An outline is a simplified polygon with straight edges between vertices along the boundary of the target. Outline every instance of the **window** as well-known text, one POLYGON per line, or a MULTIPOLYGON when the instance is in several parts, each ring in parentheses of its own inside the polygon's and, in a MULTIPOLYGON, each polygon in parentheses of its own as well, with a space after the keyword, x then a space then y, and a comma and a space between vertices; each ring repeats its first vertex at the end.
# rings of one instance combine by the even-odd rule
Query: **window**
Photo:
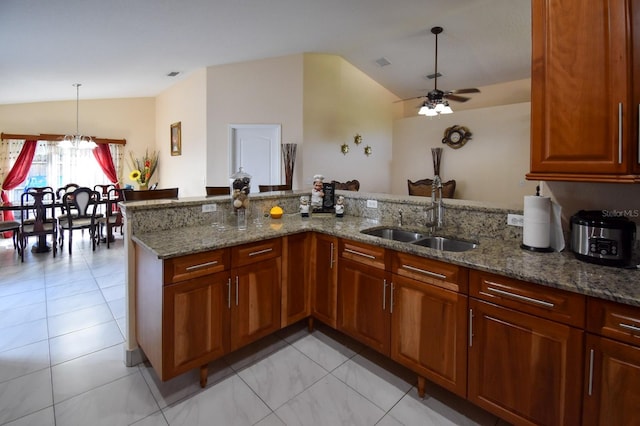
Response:
MULTIPOLYGON (((51 186, 54 190, 69 183, 74 183, 92 188, 97 184, 111 184, 98 164, 91 150, 69 149, 60 149, 56 141, 39 141, 34 156, 28 177, 20 186, 8 192, 9 199, 13 203, 20 203, 20 197, 25 188, 35 186, 51 186)), ((118 158, 114 151, 115 147, 110 145, 115 167, 119 171, 118 158)), ((15 163, 15 159, 11 163, 11 167, 15 163)))

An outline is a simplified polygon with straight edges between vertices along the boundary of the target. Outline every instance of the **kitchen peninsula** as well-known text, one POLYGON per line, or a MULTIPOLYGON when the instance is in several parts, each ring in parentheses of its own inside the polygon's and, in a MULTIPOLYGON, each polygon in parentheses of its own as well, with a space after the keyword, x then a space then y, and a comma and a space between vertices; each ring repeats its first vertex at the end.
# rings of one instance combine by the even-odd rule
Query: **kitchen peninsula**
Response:
MULTIPOLYGON (((560 424, 580 417, 598 403, 581 388, 609 371, 603 360, 594 367, 593 357, 612 343, 629 349, 632 359, 639 365, 640 296, 637 270, 624 270, 579 262, 569 253, 533 253, 520 249, 521 229, 506 226, 506 214, 519 212, 475 202, 446 200, 445 227, 440 234, 478 241, 478 248, 464 252, 446 252, 362 234, 360 230, 384 225, 397 226, 401 209, 405 228, 424 232, 426 198, 343 192, 347 208, 345 217, 321 216, 301 218, 297 211, 300 192, 253 194, 248 230, 238 231, 229 220, 224 231, 213 225, 201 206, 211 204, 230 212, 228 196, 124 204, 127 244, 128 313, 127 363, 141 361, 138 343, 163 381, 192 368, 201 368, 201 382, 206 381, 206 365, 212 360, 291 323, 312 317, 354 338, 417 372, 419 393, 423 393, 426 379, 443 386, 509 421, 519 423, 560 424), (276 221, 261 214, 274 204, 282 206, 286 215, 276 221), (631 329, 614 329, 607 320, 623 317, 631 329), (511 398, 509 389, 535 389, 521 398, 511 398), (376 209, 366 207, 368 198, 379 201, 376 209), (519 371, 517 378, 500 371, 519 371), (489 377, 502 377, 499 384, 489 377), (547 410, 535 410, 542 403, 547 410)), ((624 391, 637 396, 640 392, 637 388, 624 391)), ((624 415, 624 398, 617 410, 624 415)))

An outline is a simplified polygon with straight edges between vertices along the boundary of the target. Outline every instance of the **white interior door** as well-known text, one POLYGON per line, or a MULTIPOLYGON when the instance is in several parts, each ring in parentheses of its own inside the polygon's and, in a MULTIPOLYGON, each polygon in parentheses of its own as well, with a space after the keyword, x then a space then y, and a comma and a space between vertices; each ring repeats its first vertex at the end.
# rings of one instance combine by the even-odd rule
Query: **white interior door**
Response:
POLYGON ((252 176, 251 184, 253 193, 258 191, 258 185, 274 185, 281 184, 281 125, 230 125, 230 169, 232 174, 238 171, 241 166, 244 171, 252 176))

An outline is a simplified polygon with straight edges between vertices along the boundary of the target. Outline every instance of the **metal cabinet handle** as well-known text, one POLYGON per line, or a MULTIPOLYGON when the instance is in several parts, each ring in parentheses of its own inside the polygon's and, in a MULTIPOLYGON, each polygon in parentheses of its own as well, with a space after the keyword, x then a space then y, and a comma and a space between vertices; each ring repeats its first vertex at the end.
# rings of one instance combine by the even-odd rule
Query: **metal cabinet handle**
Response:
POLYGON ((394 291, 395 289, 394 284, 395 283, 391 282, 391 286, 390 303, 390 313, 393 313, 394 301, 394 291))
POLYGON ((231 278, 228 278, 228 284, 227 282, 228 292, 227 298, 228 304, 228 309, 232 308, 231 307, 231 278))
POLYGON ((416 272, 418 272, 429 276, 435 278, 439 279, 444 280, 446 279, 446 275, 441 274, 433 272, 419 268, 409 265, 403 264, 402 267, 403 268, 416 272))
POLYGON ((218 261, 211 261, 209 262, 208 262, 196 265, 193 265, 186 268, 186 271, 191 271, 197 269, 204 268, 210 266, 212 266, 218 264, 218 261))
POLYGON ((239 303, 239 278, 236 274, 235 283, 235 303, 237 307, 239 303))
MULTIPOLYGON (((555 306, 554 303, 549 302, 533 298, 506 291, 491 287, 487 287, 488 292, 489 291, 503 296, 512 298, 517 300, 531 303, 535 304, 549 308, 553 308, 555 306)), ((488 282, 488 284, 495 284, 497 283, 488 282)))
POLYGON ((386 292, 387 286, 386 279, 384 279, 383 282, 383 295, 382 306, 382 310, 385 311, 386 309, 386 292))
POLYGON ((640 327, 635 326, 630 324, 620 323, 619 322, 619 327, 625 329, 634 333, 640 333, 640 327))
POLYGON ((618 163, 622 165, 622 158, 623 154, 622 154, 623 132, 623 105, 621 101, 618 105, 618 146, 619 150, 618 155, 618 163))
POLYGON ((592 396, 593 386, 593 378, 594 358, 594 351, 592 348, 590 351, 589 377, 588 384, 588 396, 592 396))
POLYGON ((330 245, 330 269, 333 269, 334 259, 334 245, 333 241, 330 245))
POLYGON ((371 259, 376 259, 376 257, 375 256, 360 252, 350 249, 345 249, 345 252, 349 253, 363 257, 371 259))
POLYGON ((262 254, 268 253, 274 250, 272 249, 274 248, 269 248, 265 249, 249 253, 249 255, 250 257, 262 254))
POLYGON ((472 308, 470 308, 469 311, 469 347, 472 347, 473 337, 473 317, 474 317, 472 308))

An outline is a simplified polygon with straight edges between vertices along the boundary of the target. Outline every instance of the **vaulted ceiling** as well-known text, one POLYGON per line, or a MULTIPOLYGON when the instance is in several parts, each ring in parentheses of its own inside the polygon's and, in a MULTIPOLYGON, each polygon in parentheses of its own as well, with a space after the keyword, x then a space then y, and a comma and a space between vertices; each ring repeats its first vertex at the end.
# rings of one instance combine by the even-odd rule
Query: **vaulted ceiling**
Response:
POLYGON ((490 85, 527 78, 530 74, 530 0, 104 0, 1 0, 0 8, 0 104, 76 99, 74 83, 82 83, 80 99, 90 99, 155 96, 196 70, 205 67, 305 52, 331 53, 341 56, 402 99, 422 95, 433 88, 433 81, 424 77, 434 71, 434 38, 429 29, 434 26, 445 27, 438 41, 438 87, 446 90, 490 85), (390 63, 385 67, 377 63, 382 57, 390 63), (173 71, 180 72, 175 78, 166 75, 173 71))

